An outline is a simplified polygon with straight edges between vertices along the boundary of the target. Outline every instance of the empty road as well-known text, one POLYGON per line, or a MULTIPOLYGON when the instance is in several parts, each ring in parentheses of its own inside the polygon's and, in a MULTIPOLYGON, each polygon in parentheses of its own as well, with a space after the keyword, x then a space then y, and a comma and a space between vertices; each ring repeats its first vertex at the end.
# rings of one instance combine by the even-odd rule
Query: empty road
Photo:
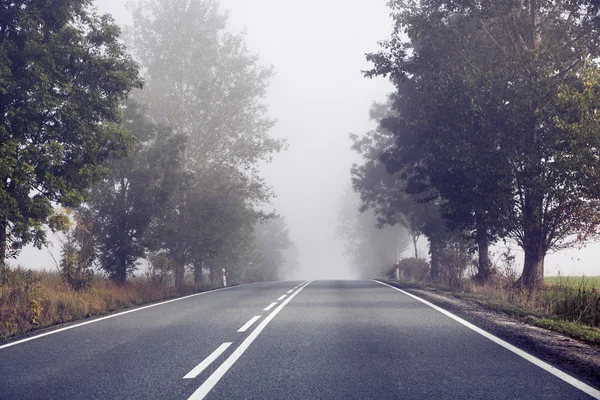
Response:
POLYGON ((548 372, 544 364, 512 351, 452 317, 398 290, 373 281, 309 281, 251 284, 197 295, 124 313, 29 340, 0 345, 0 399, 345 399, 598 399, 599 392, 559 372, 548 372))

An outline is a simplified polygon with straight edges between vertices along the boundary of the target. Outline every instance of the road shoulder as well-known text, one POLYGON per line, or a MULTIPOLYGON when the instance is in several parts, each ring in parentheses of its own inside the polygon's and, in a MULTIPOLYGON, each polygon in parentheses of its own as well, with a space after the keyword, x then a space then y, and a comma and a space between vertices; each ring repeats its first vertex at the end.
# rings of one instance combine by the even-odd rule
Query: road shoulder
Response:
POLYGON ((540 328, 527 323, 521 318, 498 311, 487 309, 482 305, 473 301, 455 297, 450 294, 412 288, 397 282, 385 280, 379 280, 424 299, 456 315, 486 331, 568 373, 595 388, 600 390, 600 348, 546 329, 540 328))

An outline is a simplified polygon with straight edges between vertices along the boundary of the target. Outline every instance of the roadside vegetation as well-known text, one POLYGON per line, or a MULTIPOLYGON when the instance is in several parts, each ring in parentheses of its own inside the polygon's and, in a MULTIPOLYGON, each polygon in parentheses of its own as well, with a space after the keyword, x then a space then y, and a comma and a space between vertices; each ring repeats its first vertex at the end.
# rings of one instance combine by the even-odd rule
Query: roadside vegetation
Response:
POLYGON ((375 276, 394 277, 394 264, 399 263, 403 281, 417 282, 476 300, 487 306, 522 316, 531 322, 597 343, 600 324, 600 296, 596 278, 576 279, 567 277, 545 281, 544 259, 549 252, 580 246, 600 236, 600 92, 600 8, 596 1, 538 1, 486 0, 482 1, 392 0, 388 2, 396 26, 390 37, 380 43, 381 51, 366 56, 373 68, 364 72, 366 78, 387 77, 395 87, 386 102, 373 104, 370 116, 376 128, 363 134, 351 134, 352 148, 362 159, 351 167, 352 188, 357 196, 345 196, 341 205, 339 230, 357 270, 375 276), (495 259, 492 250, 501 242, 521 249, 523 270, 515 273, 514 256, 509 250, 495 259), (407 247, 414 247, 414 258, 398 260, 407 247), (364 249, 374 242, 380 245, 374 255, 364 249), (419 246, 419 241, 426 244, 428 255, 419 246))
POLYGON ((294 266, 294 251, 284 218, 273 212, 270 203, 275 194, 260 175, 260 167, 286 148, 286 141, 269 136, 275 122, 269 118, 264 96, 274 72, 246 48, 244 34, 230 34, 227 29, 227 16, 213 0, 176 1, 140 0, 128 3, 133 19, 126 36, 110 15, 99 15, 91 0, 1 2, 0 7, 0 294, 2 336, 41 326, 190 292, 187 276, 192 276, 194 290, 212 286, 226 268, 232 281, 276 280, 294 266), (26 245, 47 246, 49 230, 60 248, 56 274, 9 269, 7 261, 17 256, 26 245), (141 264, 160 265, 169 282, 134 278, 141 264))
POLYGON ((128 3, 133 20, 125 35, 110 15, 99 15, 90 0, 0 2, 0 339, 39 328, 219 286, 223 269, 227 270, 229 284, 278 279, 295 267, 296 252, 284 218, 275 213, 270 203, 275 194, 260 175, 260 167, 286 148, 286 141, 269 136, 275 121, 269 118, 264 98, 274 70, 261 64, 258 56, 249 52, 243 35, 227 31, 227 15, 214 0, 139 0, 128 3), (47 247, 49 231, 61 255, 55 259, 56 272, 38 272, 10 267, 8 260, 16 258, 25 246, 47 247), (149 266, 145 276, 140 278, 140 265, 149 266))
MULTIPOLYGON (((545 282, 537 291, 531 292, 515 286, 516 277, 514 273, 494 269, 494 276, 487 283, 481 284, 470 278, 458 279, 459 285, 454 282, 432 282, 424 274, 414 275, 414 259, 405 259, 400 262, 400 280, 396 281, 394 269, 389 270, 386 276, 386 282, 408 289, 417 289, 439 293, 473 301, 487 309, 515 316, 533 325, 558 332, 594 345, 600 345, 600 277, 568 276, 546 277, 545 282)), ((418 260, 426 264, 424 260, 418 260)))
MULTIPOLYGON (((90 279, 86 290, 73 290, 59 272, 33 271, 18 267, 7 269, 5 282, 2 289, 3 294, 0 298, 0 340, 23 334, 41 328, 100 315, 128 308, 171 298, 178 294, 172 278, 164 281, 143 277, 131 279, 126 284, 118 284, 104 277, 97 276, 90 279)), ((212 286, 195 287, 190 283, 182 294, 206 290, 212 286)))

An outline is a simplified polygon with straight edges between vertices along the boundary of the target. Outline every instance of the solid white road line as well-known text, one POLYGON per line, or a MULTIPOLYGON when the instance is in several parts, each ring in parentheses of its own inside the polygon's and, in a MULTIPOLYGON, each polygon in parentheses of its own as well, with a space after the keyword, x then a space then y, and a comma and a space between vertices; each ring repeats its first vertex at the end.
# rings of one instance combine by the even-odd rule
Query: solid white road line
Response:
POLYGON ((213 362, 224 352, 230 347, 232 343, 226 342, 220 346, 211 354, 197 366, 184 377, 184 379, 194 379, 199 375, 213 362))
POLYGON ((272 303, 264 309, 264 311, 268 311, 272 309, 276 304, 277 306, 277 302, 273 302, 275 303, 272 303))
POLYGON ((235 363, 259 335, 274 317, 305 287, 312 283, 309 281, 280 305, 260 323, 257 327, 240 345, 213 373, 189 398, 188 400, 203 400, 225 374, 235 363))
POLYGON ((287 296, 288 295, 283 295, 276 300, 279 301, 280 301, 286 298, 287 296))
POLYGON ((244 325, 236 332, 244 332, 254 324, 261 316, 254 316, 244 325))
POLYGON ((553 375, 571 385, 584 392, 594 398, 600 400, 600 391, 592 387, 545 362, 512 345, 505 341, 493 335, 457 316, 421 298, 405 291, 385 283, 374 280, 372 281, 388 287, 389 287, 415 299, 438 311, 470 329, 492 341, 553 375))
POLYGON ((23 343, 61 332, 98 322, 135 312, 158 306, 191 298, 220 291, 233 289, 248 285, 251 285, 255 283, 248 284, 245 284, 227 287, 194 294, 166 301, 145 306, 122 312, 99 318, 69 326, 20 340, 3 345, 0 346, 0 350, 23 343))

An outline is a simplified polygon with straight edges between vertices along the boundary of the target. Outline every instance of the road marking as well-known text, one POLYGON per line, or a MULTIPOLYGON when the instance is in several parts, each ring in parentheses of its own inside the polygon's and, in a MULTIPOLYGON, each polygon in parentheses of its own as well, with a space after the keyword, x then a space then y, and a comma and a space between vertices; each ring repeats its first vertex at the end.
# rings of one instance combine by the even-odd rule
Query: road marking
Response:
POLYGON ((0 350, 23 343, 61 332, 98 322, 120 316, 154 307, 155 307, 174 302, 187 299, 198 296, 236 288, 243 286, 254 284, 253 282, 249 284, 246 284, 217 289, 209 291, 198 293, 191 295, 158 303, 153 304, 122 312, 80 323, 41 334, 24 339, 16 341, 0 346, 0 350))
POLYGON ((268 311, 272 309, 276 304, 277 306, 277 302, 273 302, 275 303, 272 303, 264 309, 264 311, 268 311))
POLYGON ((250 319, 247 323, 240 328, 237 332, 244 332, 254 324, 261 316, 254 316, 254 317, 250 319))
POLYGON ((292 293, 295 289, 296 288, 293 289, 288 291, 287 294, 288 294, 292 293))
POLYGON ((305 287, 309 285, 312 282, 310 281, 298 289, 299 290, 289 297, 261 322, 257 327, 240 345, 213 373, 189 398, 188 400, 203 400, 225 374, 235 363, 259 335, 274 317, 305 287))
POLYGON ((528 361, 587 394, 596 399, 600 399, 600 391, 592 387, 551 365, 539 359, 520 349, 455 315, 417 296, 383 282, 372 280, 372 281, 391 288, 419 301, 438 311, 479 334, 528 361))
POLYGON ((287 296, 288 295, 283 295, 276 300, 279 301, 280 301, 286 298, 287 296))
POLYGON ((224 352, 230 347, 232 343, 226 342, 220 346, 211 354, 197 366, 184 377, 184 379, 195 379, 199 375, 211 364, 224 352))

